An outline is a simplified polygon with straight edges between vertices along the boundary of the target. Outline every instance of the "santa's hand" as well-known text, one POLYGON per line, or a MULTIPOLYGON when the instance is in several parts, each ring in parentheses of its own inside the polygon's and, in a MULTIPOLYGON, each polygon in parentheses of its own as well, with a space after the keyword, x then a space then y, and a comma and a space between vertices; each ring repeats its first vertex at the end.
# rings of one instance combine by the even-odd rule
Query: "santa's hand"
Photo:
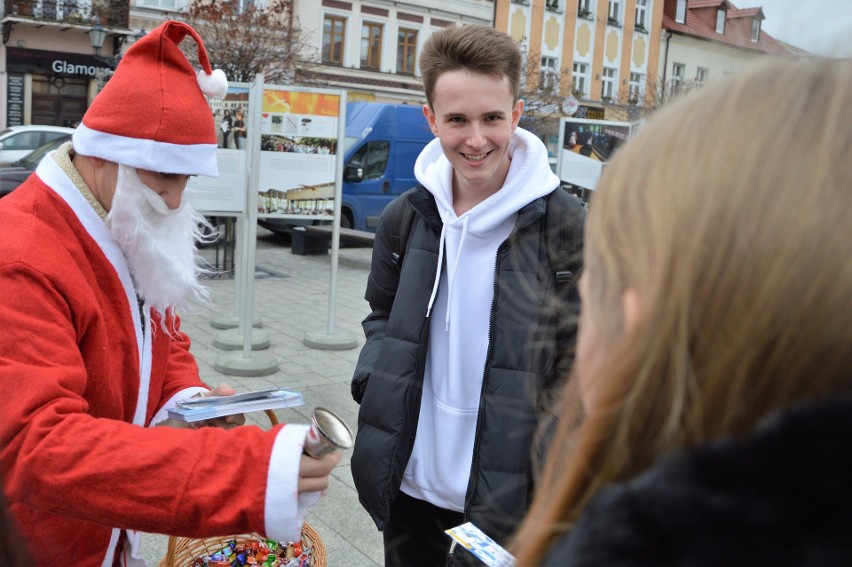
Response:
MULTIPOLYGON (((240 426, 245 424, 246 419, 244 414, 235 414, 231 415, 190 423, 191 428, 210 427, 219 427, 225 429, 229 429, 240 426)), ((224 383, 205 393, 204 396, 230 396, 236 393, 235 389, 224 383)))
POLYGON ((339 451, 333 451, 320 458, 317 458, 306 455, 302 455, 299 468, 298 491, 300 493, 324 491, 328 486, 329 482, 329 475, 334 468, 340 461, 341 455, 339 451))

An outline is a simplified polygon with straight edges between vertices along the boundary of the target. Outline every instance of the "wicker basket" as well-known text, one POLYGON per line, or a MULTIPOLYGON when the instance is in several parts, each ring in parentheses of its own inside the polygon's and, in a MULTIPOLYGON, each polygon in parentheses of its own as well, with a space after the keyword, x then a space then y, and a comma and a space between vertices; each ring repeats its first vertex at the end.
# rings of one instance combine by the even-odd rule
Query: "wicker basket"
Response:
MULTIPOLYGON (((215 537, 203 539, 177 538, 173 537, 169 538, 167 551, 166 555, 160 563, 158 567, 191 567, 195 559, 206 554, 212 554, 221 550, 231 541, 236 540, 238 545, 263 538, 255 533, 222 537, 215 537)), ((303 527, 302 539, 312 545, 311 562, 311 567, 327 567, 327 558, 325 548, 322 541, 317 533, 309 524, 305 523, 303 527)))
MULTIPOLYGON (((238 535, 214 537, 198 539, 169 536, 166 555, 160 563, 158 567, 191 567, 195 559, 206 554, 212 554, 221 550, 231 541, 236 541, 238 545, 263 538, 257 534, 244 534, 238 535)), ((306 521, 303 526, 302 539, 310 544, 312 548, 311 559, 311 567, 327 567, 327 559, 325 546, 317 533, 306 521)), ((278 420, 273 410, 266 410, 265 412, 273 426, 278 424, 278 420)))

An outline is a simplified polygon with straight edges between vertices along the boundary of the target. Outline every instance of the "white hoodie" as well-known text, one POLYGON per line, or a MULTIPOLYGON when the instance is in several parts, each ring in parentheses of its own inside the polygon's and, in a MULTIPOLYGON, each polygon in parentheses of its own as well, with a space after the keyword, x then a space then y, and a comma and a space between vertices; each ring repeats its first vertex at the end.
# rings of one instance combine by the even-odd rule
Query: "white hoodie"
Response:
POLYGON ((534 135, 517 127, 508 151, 512 162, 506 180, 500 190, 459 217, 454 213, 452 191, 452 166, 442 151, 439 138, 434 140, 422 151, 415 164, 415 177, 434 197, 443 223, 436 274, 429 310, 432 318, 419 419, 414 447, 403 477, 401 488, 405 493, 445 509, 463 511, 471 467, 476 425, 488 346, 491 309, 494 291, 497 249, 511 233, 520 209, 534 200, 550 193, 559 185, 559 178, 550 171, 545 145, 534 135), (445 257, 447 270, 441 269, 445 257))

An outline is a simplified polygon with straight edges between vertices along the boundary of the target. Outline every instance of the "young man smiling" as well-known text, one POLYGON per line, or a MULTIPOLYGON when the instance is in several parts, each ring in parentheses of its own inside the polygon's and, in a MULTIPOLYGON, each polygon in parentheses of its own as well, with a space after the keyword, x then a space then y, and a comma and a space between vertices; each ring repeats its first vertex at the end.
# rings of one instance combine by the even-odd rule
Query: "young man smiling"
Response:
MULTIPOLYGON (((389 206, 378 227, 366 296, 372 311, 363 324, 367 339, 353 379, 353 395, 361 404, 352 470, 361 501, 384 534, 386 565, 443 566, 451 540, 442 531, 469 520, 500 542, 505 542, 524 515, 533 490, 532 453, 535 429, 567 374, 572 359, 578 302, 573 283, 580 267, 584 210, 578 201, 565 193, 548 165, 546 148, 536 136, 518 127, 524 106, 519 94, 521 55, 517 43, 505 34, 481 25, 446 29, 429 37, 420 58, 426 101, 424 115, 436 137, 420 154, 414 169, 420 184, 389 206), (569 269, 552 265, 558 251, 569 269)), ((464 552, 455 561, 470 559, 464 552)))

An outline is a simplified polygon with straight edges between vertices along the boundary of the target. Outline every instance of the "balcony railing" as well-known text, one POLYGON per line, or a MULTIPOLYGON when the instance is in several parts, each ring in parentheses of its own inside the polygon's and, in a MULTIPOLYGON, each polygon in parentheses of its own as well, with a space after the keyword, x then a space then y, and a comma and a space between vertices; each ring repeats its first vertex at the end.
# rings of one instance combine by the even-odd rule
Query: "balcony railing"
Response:
POLYGON ((58 22, 84 25, 98 23, 105 26, 127 27, 129 18, 129 2, 124 2, 113 0, 5 0, 5 15, 26 18, 48 22, 58 22))

